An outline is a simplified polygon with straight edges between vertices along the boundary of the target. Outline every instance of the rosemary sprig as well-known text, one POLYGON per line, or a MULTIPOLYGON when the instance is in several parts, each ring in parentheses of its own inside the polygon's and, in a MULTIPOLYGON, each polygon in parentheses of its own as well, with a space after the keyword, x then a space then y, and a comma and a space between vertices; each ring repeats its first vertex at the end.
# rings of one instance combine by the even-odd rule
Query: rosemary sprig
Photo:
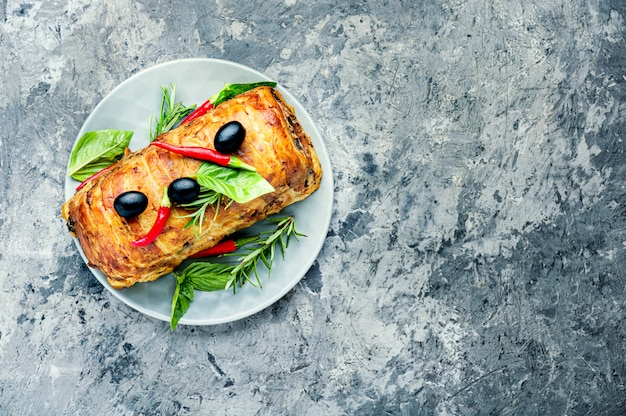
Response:
POLYGON ((174 127, 192 111, 197 107, 194 105, 190 106, 186 106, 179 102, 175 102, 176 88, 175 84, 170 84, 169 87, 163 85, 161 88, 163 96, 158 117, 155 123, 153 117, 150 118, 150 141, 153 141, 157 136, 170 130, 174 127))
MULTIPOLYGON (((270 230, 261 232, 258 239, 252 247, 245 247, 247 254, 238 258, 235 266, 231 271, 231 277, 226 284, 226 289, 232 287, 235 292, 237 286, 241 287, 246 282, 250 282, 250 278, 254 276, 260 288, 261 285, 258 272, 259 260, 265 265, 268 271, 268 278, 271 271, 275 255, 276 243, 280 243, 279 247, 283 258, 291 237, 297 238, 305 235, 298 233, 295 227, 295 217, 289 216, 284 218, 268 219, 269 223, 274 223, 276 227, 275 231, 270 230)), ((229 255, 236 255, 235 252, 229 255)))
POLYGON ((207 291, 214 291, 232 288, 233 293, 247 282, 255 286, 261 287, 259 268, 262 264, 266 267, 269 279, 273 266, 277 245, 283 258, 291 238, 304 237, 296 229, 294 215, 280 218, 268 218, 267 221, 274 225, 274 229, 263 231, 253 238, 249 238, 242 247, 243 254, 239 252, 224 255, 223 257, 236 257, 235 262, 228 263, 204 262, 194 262, 184 268, 173 273, 176 279, 176 289, 172 301, 170 327, 172 332, 189 307, 194 295, 194 290, 207 291), (255 277, 256 285, 250 278, 255 277))
POLYGON ((183 228, 196 227, 201 233, 206 211, 209 206, 214 208, 215 213, 214 215, 214 219, 216 218, 219 210, 219 206, 223 195, 211 190, 206 190, 201 192, 197 199, 190 203, 182 205, 183 208, 189 210, 193 210, 193 212, 183 217, 190 218, 189 222, 183 228))
POLYGON ((202 231, 206 210, 210 207, 212 207, 214 211, 213 221, 216 219, 221 206, 225 201, 224 210, 233 202, 222 194, 202 186, 198 198, 191 202, 185 204, 181 204, 180 207, 191 212, 190 214, 182 216, 182 218, 190 218, 184 228, 194 227, 197 231, 197 235, 202 231))

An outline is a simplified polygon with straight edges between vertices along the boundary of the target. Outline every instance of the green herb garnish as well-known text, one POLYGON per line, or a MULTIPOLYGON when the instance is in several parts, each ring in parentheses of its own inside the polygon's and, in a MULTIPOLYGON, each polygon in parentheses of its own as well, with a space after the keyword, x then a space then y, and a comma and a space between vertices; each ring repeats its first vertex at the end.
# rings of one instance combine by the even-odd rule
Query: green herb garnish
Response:
POLYGON ((150 141, 152 141, 159 135, 169 131, 173 128, 191 112, 195 109, 196 105, 186 106, 179 102, 175 102, 176 88, 175 84, 170 84, 169 88, 162 85, 161 89, 163 94, 159 114, 155 122, 153 122, 153 118, 150 119, 150 141))
POLYGON ((268 81, 263 81, 259 82, 240 84, 232 84, 226 83, 220 91, 208 99, 210 100, 214 108, 221 103, 235 97, 236 96, 245 92, 253 89, 260 86, 268 86, 273 88, 276 86, 276 82, 268 81))
POLYGON ((191 218, 184 228, 195 227, 200 233, 201 231, 207 208, 212 207, 214 211, 214 221, 217 216, 222 203, 225 202, 224 210, 228 207, 233 200, 230 200, 222 194, 202 186, 199 195, 194 201, 180 205, 181 208, 193 212, 187 215, 181 216, 184 218, 191 218))
POLYGON ((222 204, 226 210, 232 202, 245 203, 263 195, 274 191, 274 187, 255 171, 236 169, 221 166, 211 163, 203 162, 198 169, 196 179, 201 187, 200 195, 192 202, 179 205, 184 209, 193 212, 181 218, 191 218, 184 228, 194 226, 201 231, 206 211, 211 206, 214 210, 214 220, 217 216, 222 204))
POLYGON ((273 186, 262 177, 258 172, 242 169, 235 169, 221 166, 211 163, 203 162, 198 169, 196 179, 201 186, 215 191, 239 203, 245 203, 263 195, 274 191, 273 186))
POLYGON ((133 135, 133 131, 106 129, 108 130, 102 130, 87 132, 78 140, 71 154, 68 169, 68 173, 72 178, 81 182, 111 165, 121 158, 129 145, 133 135))
POLYGON ((283 257, 292 237, 296 238, 304 236, 295 229, 295 216, 277 218, 268 218, 267 221, 275 225, 275 229, 261 232, 254 238, 249 239, 238 252, 223 255, 226 257, 236 257, 236 261, 232 263, 194 262, 184 268, 173 273, 176 279, 176 289, 172 301, 170 321, 170 327, 173 331, 193 300, 195 290, 206 291, 216 291, 232 288, 235 294, 237 289, 247 282, 251 284, 261 286, 258 268, 262 265, 266 267, 269 278, 275 258, 277 244, 283 257), (256 284, 251 279, 256 280, 256 284))

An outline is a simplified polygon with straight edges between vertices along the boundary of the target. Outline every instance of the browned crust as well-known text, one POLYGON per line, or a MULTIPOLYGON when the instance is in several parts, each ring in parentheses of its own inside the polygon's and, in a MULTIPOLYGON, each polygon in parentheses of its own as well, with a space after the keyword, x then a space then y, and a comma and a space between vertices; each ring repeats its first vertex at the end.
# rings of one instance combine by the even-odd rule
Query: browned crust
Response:
POLYGON ((171 271, 190 255, 214 245, 223 238, 305 198, 319 188, 322 173, 320 164, 310 139, 299 123, 292 107, 285 102, 279 92, 269 87, 258 87, 221 104, 204 116, 158 137, 157 140, 177 145, 213 148, 213 138, 217 130, 227 121, 238 120, 246 130, 246 139, 236 155, 255 168, 275 188, 275 192, 263 196, 245 204, 232 203, 227 210, 222 210, 213 222, 213 211, 207 212, 202 230, 197 239, 193 229, 184 227, 188 220, 180 217, 188 212, 175 207, 164 230, 154 243, 142 248, 133 247, 130 242, 144 235, 154 222, 163 190, 176 178, 195 175, 200 161, 180 156, 154 146, 150 146, 126 156, 105 175, 88 184, 63 205, 62 215, 77 237, 90 265, 102 271, 111 286, 118 289, 131 286, 138 282, 152 281, 171 271), (117 215, 112 204, 117 195, 130 190, 138 190, 146 194, 150 202, 146 211, 134 219, 126 220, 117 215))

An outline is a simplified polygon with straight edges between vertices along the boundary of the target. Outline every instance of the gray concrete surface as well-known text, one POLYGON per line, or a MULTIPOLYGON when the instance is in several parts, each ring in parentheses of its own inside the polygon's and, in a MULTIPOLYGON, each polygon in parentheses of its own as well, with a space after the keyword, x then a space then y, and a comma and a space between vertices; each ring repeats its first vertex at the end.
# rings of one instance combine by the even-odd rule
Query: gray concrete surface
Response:
POLYGON ((68 0, 19 2, 2 0, 0 4, 0 272, 0 414, 7 415, 281 415, 467 415, 472 414, 619 415, 626 414, 626 222, 625 191, 626 5, 622 0, 388 1, 185 1, 68 0), (182 327, 171 334, 166 323, 143 316, 111 296, 85 267, 60 218, 66 163, 78 130, 100 99, 126 78, 157 63, 188 57, 216 57, 242 63, 276 78, 304 103, 317 123, 331 153, 336 187, 333 219, 322 253, 301 283, 271 307, 245 320, 210 327, 182 327))

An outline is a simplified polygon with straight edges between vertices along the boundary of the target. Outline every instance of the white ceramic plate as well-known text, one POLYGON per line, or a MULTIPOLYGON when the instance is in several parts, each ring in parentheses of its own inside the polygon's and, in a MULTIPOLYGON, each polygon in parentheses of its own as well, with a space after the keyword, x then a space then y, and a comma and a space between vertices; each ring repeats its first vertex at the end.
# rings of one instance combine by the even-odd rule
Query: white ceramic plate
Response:
MULTIPOLYGON (((262 288, 246 285, 235 294, 231 291, 209 292, 196 292, 194 300, 179 324, 198 325, 209 325, 230 322, 249 316, 273 304, 297 284, 314 262, 326 237, 332 212, 333 192, 331 165, 323 140, 311 117, 295 97, 278 84, 277 88, 295 109, 297 116, 312 140, 323 168, 323 178, 320 188, 308 198, 285 209, 280 215, 295 215, 297 230, 307 236, 291 242, 284 260, 278 255, 269 278, 265 270, 261 271, 262 288)), ((158 114, 162 95, 161 86, 176 84, 176 100, 188 104, 200 104, 221 89, 225 83, 244 83, 272 80, 261 73, 239 64, 217 59, 187 59, 168 62, 150 68, 131 77, 113 90, 99 103, 84 123, 76 139, 80 138, 85 132, 103 129, 120 129, 135 131, 130 147, 133 151, 149 145, 149 129, 150 117, 158 114)), ((112 289, 101 272, 92 268, 92 273, 113 295, 134 309, 155 318, 169 322, 172 296, 175 288, 175 280, 171 273, 154 282, 137 284, 130 288, 119 290, 112 289)), ((66 200, 71 198, 78 183, 68 176, 65 182, 65 194, 66 200)), ((84 261, 88 262, 76 238, 76 244, 84 261)))

